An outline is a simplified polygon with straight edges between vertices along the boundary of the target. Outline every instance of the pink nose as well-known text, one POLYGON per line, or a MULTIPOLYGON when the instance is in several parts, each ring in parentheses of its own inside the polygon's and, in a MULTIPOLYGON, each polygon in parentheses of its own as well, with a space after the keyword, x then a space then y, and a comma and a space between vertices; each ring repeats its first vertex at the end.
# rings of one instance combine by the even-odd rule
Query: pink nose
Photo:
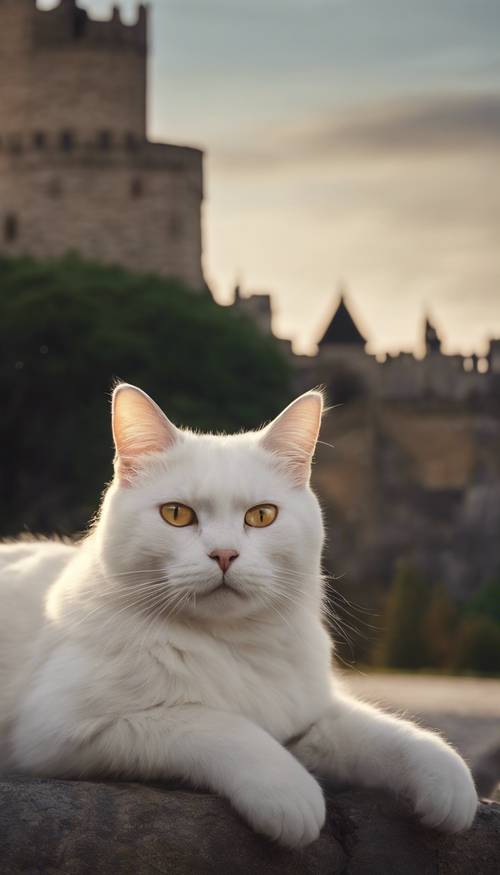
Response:
POLYGON ((215 549, 208 555, 213 559, 217 561, 223 573, 227 572, 231 564, 239 555, 237 551, 229 549, 215 549))

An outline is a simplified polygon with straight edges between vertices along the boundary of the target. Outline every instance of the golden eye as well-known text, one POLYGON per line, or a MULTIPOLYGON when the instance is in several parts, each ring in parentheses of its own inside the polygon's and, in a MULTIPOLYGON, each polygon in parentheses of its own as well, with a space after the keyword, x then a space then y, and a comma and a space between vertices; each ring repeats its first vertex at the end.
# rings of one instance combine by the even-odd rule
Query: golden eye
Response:
POLYGON ((175 527, 185 527, 194 524, 197 518, 195 512, 189 507, 183 504, 176 502, 171 502, 160 506, 160 512, 164 521, 175 527))
POLYGON ((278 509, 275 505, 269 504, 264 504, 253 507, 246 512, 245 517, 245 522, 247 526, 261 528, 269 526, 276 520, 278 513, 278 509))

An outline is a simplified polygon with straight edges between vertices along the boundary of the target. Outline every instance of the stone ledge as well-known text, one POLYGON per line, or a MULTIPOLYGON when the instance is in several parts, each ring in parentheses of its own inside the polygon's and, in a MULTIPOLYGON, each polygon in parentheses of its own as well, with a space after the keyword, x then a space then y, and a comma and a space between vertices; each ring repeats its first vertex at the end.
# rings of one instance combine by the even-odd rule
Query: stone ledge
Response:
POLYGON ((497 875, 500 871, 500 804, 482 803, 474 828, 462 836, 444 836, 421 828, 389 797, 375 792, 349 791, 328 796, 328 821, 319 840, 304 851, 285 851, 253 833, 231 809, 228 803, 216 796, 182 789, 150 785, 7 779, 0 782, 0 875, 43 873, 47 875, 178 875, 276 875, 434 875, 497 875))

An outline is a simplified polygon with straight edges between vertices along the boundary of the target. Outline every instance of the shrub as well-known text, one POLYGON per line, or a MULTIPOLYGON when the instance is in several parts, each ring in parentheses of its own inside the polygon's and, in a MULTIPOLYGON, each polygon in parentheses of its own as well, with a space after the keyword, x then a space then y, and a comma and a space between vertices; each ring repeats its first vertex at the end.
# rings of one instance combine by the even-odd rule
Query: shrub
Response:
POLYGON ((479 615, 488 617, 500 624, 500 580, 492 580, 483 586, 478 592, 470 601, 467 607, 467 612, 474 615, 479 615))
POLYGON ((379 646, 378 658, 381 664, 390 667, 414 669, 428 665, 430 660, 424 628, 424 622, 430 599, 430 588, 409 565, 400 562, 388 598, 386 608, 385 628, 379 646))
POLYGON ((475 617, 465 617, 462 621, 457 633, 453 663, 453 668, 457 671, 471 671, 486 674, 495 674, 500 672, 500 625, 490 618, 482 616, 475 617))
POLYGON ((453 654, 453 644, 457 622, 457 607, 451 600, 448 592, 444 586, 438 585, 433 588, 423 622, 423 633, 425 641, 425 650, 429 658, 428 665, 437 668, 449 667, 453 654))

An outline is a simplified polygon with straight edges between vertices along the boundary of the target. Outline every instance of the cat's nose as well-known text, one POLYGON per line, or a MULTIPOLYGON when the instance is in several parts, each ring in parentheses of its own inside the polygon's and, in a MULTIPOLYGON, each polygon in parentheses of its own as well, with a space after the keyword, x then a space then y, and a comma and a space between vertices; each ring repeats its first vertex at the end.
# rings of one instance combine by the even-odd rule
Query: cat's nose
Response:
POLYGON ((213 559, 217 561, 223 573, 226 573, 232 563, 240 554, 235 550, 227 549, 215 549, 208 555, 213 559))

